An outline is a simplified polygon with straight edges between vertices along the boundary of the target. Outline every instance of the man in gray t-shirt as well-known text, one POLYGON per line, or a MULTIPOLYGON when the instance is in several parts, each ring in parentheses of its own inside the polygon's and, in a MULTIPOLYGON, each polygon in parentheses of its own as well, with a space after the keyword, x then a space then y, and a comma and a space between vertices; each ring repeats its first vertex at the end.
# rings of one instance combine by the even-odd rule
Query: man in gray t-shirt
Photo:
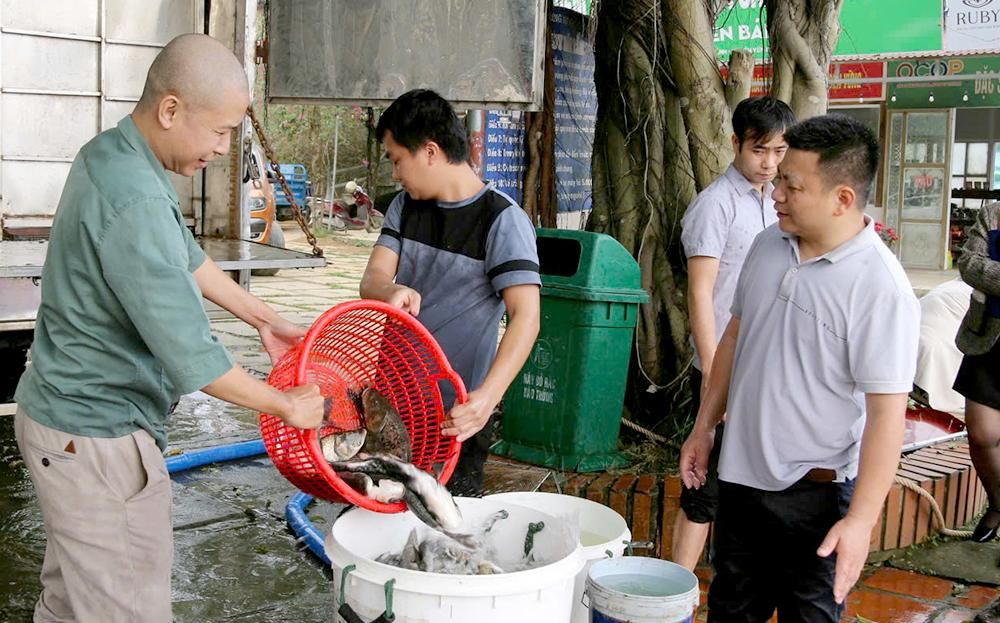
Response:
POLYGON ((865 125, 843 116, 829 115, 800 122, 784 134, 790 148, 780 166, 774 196, 779 222, 756 237, 745 262, 733 299, 732 316, 718 347, 708 386, 693 432, 682 449, 680 471, 687 487, 699 487, 704 482, 715 426, 726 413, 727 427, 719 465, 719 503, 715 527, 715 576, 709 590, 709 622, 767 621, 777 608, 779 620, 839 622, 846 597, 866 561, 869 541, 897 467, 905 425, 906 404, 916 366, 919 306, 900 264, 881 241, 863 207, 877 168, 879 145, 865 125))
MULTIPOLYGON (((753 239, 777 219, 771 194, 773 188, 772 181, 787 147, 782 133, 796 121, 788 105, 772 97, 755 97, 741 101, 732 114, 734 161, 724 174, 698 194, 683 216, 681 240, 687 257, 688 279, 688 304, 694 361, 690 376, 692 395, 691 414, 697 415, 704 383, 710 372, 717 342, 730 318, 729 310, 740 271, 753 239)), ((718 426, 706 485, 698 489, 683 488, 680 498, 680 509, 674 527, 672 553, 674 561, 693 571, 701 555, 717 505, 717 460, 723 436, 724 424, 718 426)))
MULTIPOLYGON (((405 187, 388 208, 383 228, 360 284, 361 297, 385 301, 411 313, 432 333, 469 392, 468 401, 452 407, 442 433, 457 436, 463 443, 461 456, 448 486, 454 494, 481 495, 484 464, 489 451, 491 415, 529 355, 538 332, 540 312, 540 280, 534 228, 524 211, 509 197, 478 178, 469 165, 467 133, 448 102, 432 91, 418 89, 402 95, 382 113, 376 131, 393 165, 393 176, 405 187), (506 311, 508 320, 504 336, 497 347, 500 319, 506 311)), ((454 404, 455 394, 449 386, 441 387, 446 408, 454 404)))

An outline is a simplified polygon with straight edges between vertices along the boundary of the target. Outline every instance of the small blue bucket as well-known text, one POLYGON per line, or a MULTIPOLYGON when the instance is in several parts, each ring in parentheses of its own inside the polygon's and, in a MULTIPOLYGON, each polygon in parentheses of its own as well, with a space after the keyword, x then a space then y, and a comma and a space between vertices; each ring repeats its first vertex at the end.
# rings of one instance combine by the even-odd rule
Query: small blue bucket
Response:
POLYGON ((698 605, 700 592, 697 577, 684 567, 667 561, 644 557, 623 557, 598 561, 590 568, 586 584, 585 596, 590 612, 590 623, 692 623, 698 605))

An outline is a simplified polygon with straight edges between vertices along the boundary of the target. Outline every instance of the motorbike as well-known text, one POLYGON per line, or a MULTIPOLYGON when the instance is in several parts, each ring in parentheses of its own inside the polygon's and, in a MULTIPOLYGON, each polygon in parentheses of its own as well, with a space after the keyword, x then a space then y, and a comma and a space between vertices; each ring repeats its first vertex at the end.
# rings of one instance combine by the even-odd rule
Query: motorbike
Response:
POLYGON ((326 201, 322 211, 324 224, 331 228, 339 231, 363 229, 371 233, 380 231, 384 220, 384 215, 374 207, 374 203, 362 186, 352 179, 345 184, 345 196, 336 199, 331 203, 326 201))

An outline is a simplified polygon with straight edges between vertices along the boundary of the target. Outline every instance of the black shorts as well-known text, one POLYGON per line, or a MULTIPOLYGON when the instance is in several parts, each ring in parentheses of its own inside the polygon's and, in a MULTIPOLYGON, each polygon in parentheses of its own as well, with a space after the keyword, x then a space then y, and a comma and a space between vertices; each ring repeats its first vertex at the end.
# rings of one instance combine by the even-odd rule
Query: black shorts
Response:
POLYGON ((492 441, 494 419, 492 415, 485 426, 472 437, 463 442, 459 459, 452 475, 446 486, 452 495, 466 497, 483 497, 484 469, 492 441))
POLYGON ((979 355, 965 355, 952 388, 967 399, 994 409, 1000 409, 1000 340, 998 340, 989 352, 979 355))
MULTIPOLYGON (((702 524, 714 521, 718 503, 718 466, 724 429, 724 423, 720 423, 716 428, 714 444, 710 454, 706 481, 699 489, 690 489, 683 486, 680 497, 680 506, 687 518, 692 522, 702 524)), ((692 390, 692 413, 696 418, 700 403, 700 393, 703 376, 699 370, 692 368, 690 379, 692 390)))

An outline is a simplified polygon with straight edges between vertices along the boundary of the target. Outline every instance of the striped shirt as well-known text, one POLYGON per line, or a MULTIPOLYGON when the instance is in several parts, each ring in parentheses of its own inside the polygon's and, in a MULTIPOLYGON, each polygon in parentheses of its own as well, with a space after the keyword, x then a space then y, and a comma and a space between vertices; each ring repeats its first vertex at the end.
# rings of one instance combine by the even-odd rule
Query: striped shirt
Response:
MULTIPOLYGON (((451 365, 462 378, 469 392, 481 385, 495 357, 498 340, 499 322, 505 311, 502 295, 503 289, 518 285, 541 285, 534 228, 526 214, 511 198, 488 183, 479 193, 462 202, 443 202, 412 199, 405 191, 397 195, 388 209, 381 234, 376 243, 399 254, 396 283, 410 287, 421 294, 419 320, 433 335, 444 351, 451 365)), ((454 394, 444 396, 446 406, 454 400, 454 394)))

